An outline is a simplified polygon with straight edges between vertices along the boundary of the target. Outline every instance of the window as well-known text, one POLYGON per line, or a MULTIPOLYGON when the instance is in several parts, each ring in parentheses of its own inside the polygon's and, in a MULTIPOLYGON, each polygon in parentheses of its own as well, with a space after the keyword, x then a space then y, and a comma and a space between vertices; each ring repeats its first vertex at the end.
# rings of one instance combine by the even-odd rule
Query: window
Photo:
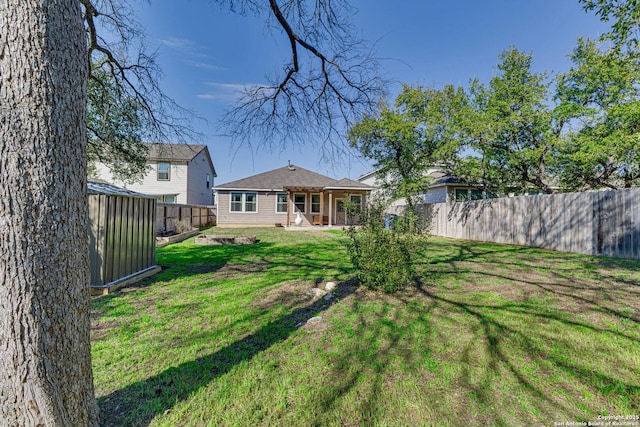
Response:
POLYGON ((320 194, 312 194, 311 197, 311 213, 315 214, 319 214, 320 212, 320 194))
POLYGON ((471 190, 471 200, 482 200, 483 198, 483 194, 482 190, 477 190, 471 190))
POLYGON ((177 201, 177 195, 156 195, 155 197, 158 202, 163 203, 176 203, 177 201))
POLYGON ((158 162, 157 165, 157 180, 162 181, 166 181, 170 180, 170 163, 168 162, 158 162))
POLYGON ((351 195, 350 197, 350 201, 353 206, 355 213, 360 213, 362 204, 362 196, 360 195, 351 195))
POLYGON ((210 178, 210 174, 206 174, 206 188, 209 189, 210 187, 211 182, 210 178))
POLYGON ((468 190, 466 189, 456 189, 455 192, 455 201, 464 201, 468 200, 468 190))
POLYGON ((257 193, 237 193, 233 192, 235 193, 231 193, 230 200, 230 212, 257 212, 257 193))
POLYGON ((230 211, 233 212, 242 212, 242 202, 243 194, 241 193, 231 193, 230 204, 230 211))
POLYGON ((278 193, 276 196, 276 213, 286 213, 287 211, 287 194, 285 193, 278 193))
POLYGON ((244 211, 247 212, 257 212, 257 193, 245 193, 245 202, 244 211))
POLYGON ((302 193, 300 193, 294 195, 294 203, 296 210, 302 213, 306 213, 306 194, 302 193))

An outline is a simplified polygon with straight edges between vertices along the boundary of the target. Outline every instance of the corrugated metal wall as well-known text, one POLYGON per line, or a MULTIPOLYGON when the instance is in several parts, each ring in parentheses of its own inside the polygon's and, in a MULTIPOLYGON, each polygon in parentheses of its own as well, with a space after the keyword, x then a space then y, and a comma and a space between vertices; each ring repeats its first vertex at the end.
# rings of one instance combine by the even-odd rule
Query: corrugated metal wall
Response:
POLYGON ((529 246, 590 255, 640 259, 640 188, 622 190, 519 197, 428 205, 432 215, 431 233, 436 236, 529 246))
POLYGON ((91 287, 105 287, 114 282, 155 266, 155 207, 156 203, 155 199, 117 195, 103 195, 89 194, 89 249, 91 269, 91 287))

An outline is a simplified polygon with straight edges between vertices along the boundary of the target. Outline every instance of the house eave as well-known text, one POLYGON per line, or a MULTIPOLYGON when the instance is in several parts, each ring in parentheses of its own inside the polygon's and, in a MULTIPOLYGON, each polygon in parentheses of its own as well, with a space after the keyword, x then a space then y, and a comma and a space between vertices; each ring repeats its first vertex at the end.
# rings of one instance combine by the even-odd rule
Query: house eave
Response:
POLYGON ((361 191, 371 191, 374 189, 372 188, 352 187, 329 186, 328 186, 323 189, 328 190, 342 190, 361 191))
POLYGON ((283 189, 278 189, 270 188, 272 189, 258 188, 252 188, 230 187, 214 187, 213 190, 216 191, 242 191, 247 192, 245 191, 264 192, 281 192, 286 191, 283 189))

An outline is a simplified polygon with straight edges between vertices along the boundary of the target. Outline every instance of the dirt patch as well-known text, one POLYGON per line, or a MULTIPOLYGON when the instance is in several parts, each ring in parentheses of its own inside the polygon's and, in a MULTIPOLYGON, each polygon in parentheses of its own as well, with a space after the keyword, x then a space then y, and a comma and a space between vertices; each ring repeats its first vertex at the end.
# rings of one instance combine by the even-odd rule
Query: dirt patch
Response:
POLYGON ((214 275, 219 276, 223 278, 228 278, 240 274, 265 272, 271 263, 266 261, 258 261, 260 262, 236 263, 228 263, 222 267, 218 269, 214 275))
POLYGON ((299 282, 292 282, 290 283, 286 283, 270 289, 263 295, 252 303, 252 306, 259 309, 267 310, 277 305, 280 305, 292 308, 302 306, 313 301, 313 298, 307 291, 310 286, 299 282))
POLYGON ((91 326, 90 332, 92 341, 94 340, 98 340, 105 336, 108 332, 108 331, 116 328, 121 326, 121 322, 114 320, 109 320, 105 321, 92 321, 91 326))

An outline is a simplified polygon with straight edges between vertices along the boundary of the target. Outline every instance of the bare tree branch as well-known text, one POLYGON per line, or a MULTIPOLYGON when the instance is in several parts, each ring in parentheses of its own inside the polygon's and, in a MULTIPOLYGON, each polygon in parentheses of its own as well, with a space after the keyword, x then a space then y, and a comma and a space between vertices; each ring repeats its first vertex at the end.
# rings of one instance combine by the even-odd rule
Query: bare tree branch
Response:
POLYGON ((195 116, 192 112, 181 107, 163 92, 159 85, 161 71, 156 61, 155 54, 146 52, 144 33, 140 24, 135 19, 135 15, 125 0, 79 0, 84 12, 84 18, 87 35, 87 65, 90 71, 90 79, 96 79, 94 71, 103 70, 109 74, 121 97, 134 99, 141 110, 144 130, 144 138, 153 140, 185 142, 193 140, 199 136, 190 126, 195 116), (109 41, 100 34, 110 34, 109 41))
POLYGON ((349 148, 343 141, 346 129, 361 117, 376 110, 380 99, 385 94, 385 81, 380 77, 378 60, 373 56, 371 46, 353 36, 354 31, 349 20, 352 16, 352 8, 345 0, 289 0, 283 1, 269 0, 269 10, 253 1, 246 0, 238 3, 228 2, 229 8, 238 7, 258 13, 269 13, 276 23, 269 23, 271 30, 283 32, 289 41, 291 58, 281 74, 268 77, 268 85, 248 87, 242 91, 238 102, 222 119, 220 125, 223 132, 241 144, 257 145, 269 149, 280 148, 312 141, 319 141, 323 157, 337 157, 349 148))

